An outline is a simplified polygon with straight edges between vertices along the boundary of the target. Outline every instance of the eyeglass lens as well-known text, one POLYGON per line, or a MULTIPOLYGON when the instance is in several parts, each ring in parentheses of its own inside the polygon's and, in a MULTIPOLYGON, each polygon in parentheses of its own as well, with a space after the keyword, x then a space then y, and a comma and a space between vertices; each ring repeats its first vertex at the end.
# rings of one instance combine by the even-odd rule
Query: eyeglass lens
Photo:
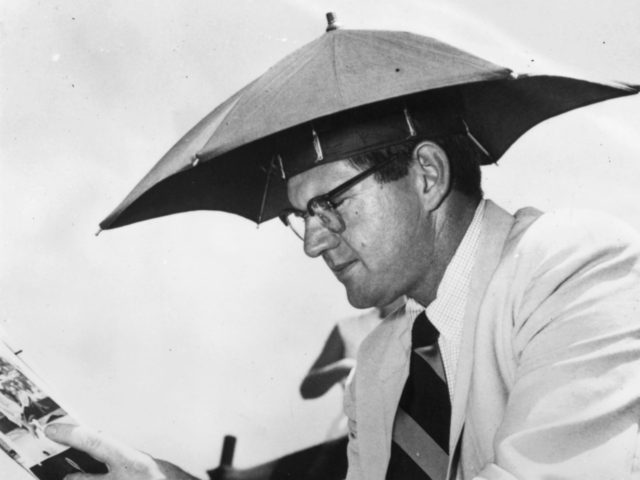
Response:
MULTIPOLYGON (((339 213, 328 203, 326 205, 322 204, 314 204, 312 208, 314 215, 319 218, 325 228, 334 233, 340 233, 344 231, 345 227, 344 221, 339 213)), ((306 227, 306 222, 304 217, 295 212, 291 212, 286 217, 287 223, 294 232, 299 238, 304 239, 306 227)))

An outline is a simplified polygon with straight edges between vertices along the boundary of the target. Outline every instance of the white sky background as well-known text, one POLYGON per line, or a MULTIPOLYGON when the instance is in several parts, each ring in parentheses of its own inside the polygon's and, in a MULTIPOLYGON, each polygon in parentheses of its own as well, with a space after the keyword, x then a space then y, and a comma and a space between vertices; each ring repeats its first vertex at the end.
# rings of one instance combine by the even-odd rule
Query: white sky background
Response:
MULTIPOLYGON (((198 475, 217 465, 223 434, 239 435, 235 464, 245 467, 320 441, 339 408, 340 394, 336 389, 320 401, 299 401, 297 386, 338 317, 351 313, 341 287, 321 262, 305 259, 298 241, 274 221, 257 228, 242 218, 214 212, 194 212, 136 224, 94 236, 98 224, 172 144, 210 110, 286 54, 324 33, 326 11, 336 11, 344 27, 407 30, 439 38, 522 73, 550 72, 640 83, 640 4, 636 1, 398 0, 394 2, 249 0, 62 1, 2 0, 0 12, 0 322, 42 376, 83 421, 152 454, 172 460, 198 475)), ((529 204, 546 210, 558 206, 584 206, 608 210, 640 229, 640 204, 636 187, 640 178, 640 97, 618 99, 565 115, 533 129, 504 156, 499 167, 485 168, 487 196, 512 209, 529 204)), ((5 480, 29 478, 0 455, 0 476, 5 480)))

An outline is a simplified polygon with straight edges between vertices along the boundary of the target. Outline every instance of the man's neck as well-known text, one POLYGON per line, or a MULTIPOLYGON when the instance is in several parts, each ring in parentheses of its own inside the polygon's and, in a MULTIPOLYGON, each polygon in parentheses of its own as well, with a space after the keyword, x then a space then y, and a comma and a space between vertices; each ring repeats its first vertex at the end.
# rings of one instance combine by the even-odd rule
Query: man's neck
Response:
POLYGON ((446 202, 436 214, 435 225, 434 250, 428 266, 428 270, 424 280, 417 292, 409 295, 426 308, 436 297, 438 288, 447 268, 464 237, 472 221, 478 205, 481 199, 474 199, 452 192, 446 202))

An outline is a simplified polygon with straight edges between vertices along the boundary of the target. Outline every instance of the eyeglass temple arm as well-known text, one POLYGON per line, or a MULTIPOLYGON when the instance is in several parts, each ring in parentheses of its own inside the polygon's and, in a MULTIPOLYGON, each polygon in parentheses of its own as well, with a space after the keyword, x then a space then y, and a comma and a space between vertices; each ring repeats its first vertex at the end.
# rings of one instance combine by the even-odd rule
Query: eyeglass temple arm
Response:
POLYGON ((314 200, 321 198, 331 199, 333 197, 339 195, 349 189, 354 185, 363 180, 367 177, 377 172, 393 161, 395 159, 392 157, 364 171, 320 197, 316 197, 310 200, 310 204, 314 200))

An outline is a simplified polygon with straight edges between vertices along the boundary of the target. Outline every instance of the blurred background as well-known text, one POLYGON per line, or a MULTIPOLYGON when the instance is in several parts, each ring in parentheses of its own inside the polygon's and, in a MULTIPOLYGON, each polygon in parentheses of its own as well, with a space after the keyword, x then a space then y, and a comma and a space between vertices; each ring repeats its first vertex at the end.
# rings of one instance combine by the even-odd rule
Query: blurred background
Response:
MULTIPOLYGON (((344 28, 406 30, 438 38, 521 73, 561 73, 591 79, 640 83, 640 4, 637 0, 597 1, 418 0, 376 1, 230 0, 66 1, 2 0, 0 12, 0 324, 61 403, 85 423, 201 476, 207 468, 217 466, 223 434, 237 435, 236 466, 249 466, 324 440, 327 429, 341 407, 341 393, 337 388, 319 400, 301 401, 297 388, 337 319, 355 313, 347 303, 342 288, 322 262, 305 259, 299 240, 275 221, 257 227, 245 219, 215 212, 192 212, 140 223, 94 236, 98 224, 178 138, 217 105, 291 51, 325 33, 325 11, 335 11, 344 28)), ((545 210, 562 206, 595 208, 611 212, 640 229, 640 204, 636 187, 640 178, 640 97, 613 100, 553 119, 533 129, 509 150, 497 167, 485 167, 485 194, 510 210, 529 204, 545 210)), ((0 454, 0 471, 4 480, 26 480, 29 476, 0 454)))

